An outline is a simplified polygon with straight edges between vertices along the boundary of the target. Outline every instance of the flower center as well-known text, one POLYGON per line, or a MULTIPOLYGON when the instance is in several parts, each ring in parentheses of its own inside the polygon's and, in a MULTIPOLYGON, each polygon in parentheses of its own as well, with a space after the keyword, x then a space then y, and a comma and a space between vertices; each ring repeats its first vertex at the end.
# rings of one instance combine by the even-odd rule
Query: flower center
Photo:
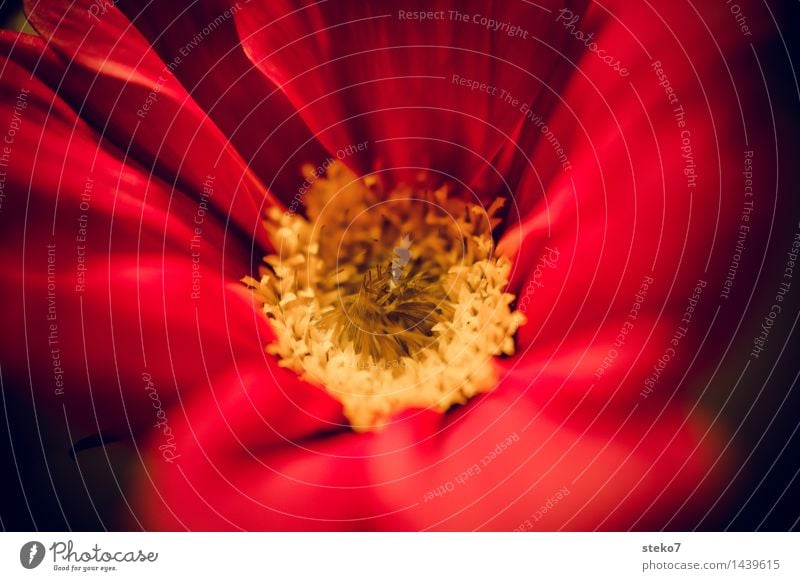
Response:
POLYGON ((356 430, 368 430, 384 424, 393 414, 412 407, 432 408, 443 411, 493 387, 496 379, 492 356, 514 353, 513 335, 525 317, 509 307, 515 296, 504 292, 511 266, 507 258, 493 256, 492 230, 500 221, 496 214, 504 202, 498 198, 487 208, 448 195, 447 189, 402 186, 387 191, 376 177, 361 179, 337 161, 320 177, 309 167, 303 168, 309 183, 305 217, 272 207, 264 223, 276 253, 266 257, 260 281, 247 276, 242 280, 255 291, 277 336, 266 351, 281 358, 281 365, 297 372, 303 379, 320 386, 342 403, 345 415, 356 430))

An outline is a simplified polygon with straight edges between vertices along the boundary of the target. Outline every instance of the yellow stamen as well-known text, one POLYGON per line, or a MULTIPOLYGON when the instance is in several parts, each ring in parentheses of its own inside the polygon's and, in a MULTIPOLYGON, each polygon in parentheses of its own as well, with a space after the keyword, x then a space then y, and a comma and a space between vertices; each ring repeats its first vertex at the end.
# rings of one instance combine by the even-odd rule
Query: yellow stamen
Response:
POLYGON ((408 408, 432 408, 443 411, 493 387, 496 379, 492 356, 514 353, 513 335, 525 319, 509 307, 515 296, 504 292, 511 266, 506 258, 493 256, 492 230, 499 222, 500 199, 487 208, 448 195, 447 189, 401 186, 386 192, 378 179, 360 179, 341 163, 335 163, 311 184, 306 199, 306 217, 271 208, 264 223, 276 253, 266 257, 260 281, 247 276, 242 280, 255 291, 278 337, 266 350, 281 358, 280 364, 297 372, 305 380, 318 385, 339 401, 355 430, 368 430, 381 426, 394 414, 408 408))

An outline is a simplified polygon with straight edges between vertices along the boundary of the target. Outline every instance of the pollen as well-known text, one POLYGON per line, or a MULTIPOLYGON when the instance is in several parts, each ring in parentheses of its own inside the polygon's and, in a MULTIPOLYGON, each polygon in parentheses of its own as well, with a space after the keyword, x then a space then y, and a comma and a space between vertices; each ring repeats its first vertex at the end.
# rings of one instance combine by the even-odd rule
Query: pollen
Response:
POLYGON ((427 408, 442 412, 494 387, 497 379, 492 357, 514 354, 514 334, 526 319, 511 308, 515 296, 505 292, 511 266, 508 258, 494 255, 493 229, 500 223, 501 198, 486 207, 449 194, 448 187, 430 188, 421 183, 387 188, 377 177, 359 178, 340 162, 334 162, 321 177, 310 167, 303 168, 309 181, 304 215, 269 208, 264 224, 275 252, 264 258, 259 280, 247 276, 242 281, 253 290, 277 337, 265 349, 281 363, 338 400, 355 431, 378 429, 397 413, 410 408, 427 408))

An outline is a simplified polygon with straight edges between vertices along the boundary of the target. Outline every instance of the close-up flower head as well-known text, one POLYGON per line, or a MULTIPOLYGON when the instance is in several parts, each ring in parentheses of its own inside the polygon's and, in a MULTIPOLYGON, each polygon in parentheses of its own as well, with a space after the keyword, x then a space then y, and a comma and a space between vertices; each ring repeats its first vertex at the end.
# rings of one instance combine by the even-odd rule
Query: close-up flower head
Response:
POLYGON ((19 531, 652 531, 792 530, 798 528, 797 360, 800 283, 800 137, 796 1, 337 0, 31 0, 3 6, 0 36, 0 268, 3 497, 0 501, 0 528, 19 531))

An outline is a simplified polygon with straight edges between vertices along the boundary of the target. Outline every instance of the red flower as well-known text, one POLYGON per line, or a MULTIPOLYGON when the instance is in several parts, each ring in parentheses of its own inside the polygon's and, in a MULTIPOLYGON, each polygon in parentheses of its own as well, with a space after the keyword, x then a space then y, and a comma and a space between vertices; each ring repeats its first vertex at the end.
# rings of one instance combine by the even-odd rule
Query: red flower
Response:
MULTIPOLYGON (((2 232, 6 331, 0 338, 4 371, 69 428, 72 443, 92 434, 132 441, 137 469, 119 524, 154 529, 610 529, 696 526, 727 472, 718 460, 720 427, 703 416, 696 402, 709 343, 735 310, 717 310, 743 210, 742 172, 750 159, 768 188, 774 163, 764 106, 749 45, 770 35, 766 19, 751 18, 747 36, 719 6, 691 8, 617 1, 602 3, 510 2, 456 9, 444 3, 197 2, 186 10, 168 3, 30 2, 27 14, 40 37, 3 33, 3 119, 10 120, 3 160, 2 232), (360 176, 382 171, 390 184, 410 183, 422 168, 440 184, 459 184, 488 205, 495 197, 509 198, 497 248, 514 261, 509 288, 528 321, 516 334, 516 354, 493 360, 500 378, 492 389, 447 412, 409 408, 379 431, 352 431, 337 401, 263 351, 276 335, 241 278, 256 272, 262 256, 274 250, 260 221, 269 207, 302 209, 300 166, 339 157, 360 176)), ((760 216, 752 217, 750 239, 758 241, 760 216)))

